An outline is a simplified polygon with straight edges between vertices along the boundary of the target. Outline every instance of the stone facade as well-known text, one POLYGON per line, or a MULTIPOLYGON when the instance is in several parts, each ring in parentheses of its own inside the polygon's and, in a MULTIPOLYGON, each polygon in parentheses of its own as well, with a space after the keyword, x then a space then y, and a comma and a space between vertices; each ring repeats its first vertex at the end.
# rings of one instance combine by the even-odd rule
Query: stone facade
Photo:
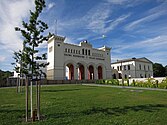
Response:
POLYGON ((85 41, 80 42, 80 43, 81 44, 77 45, 66 43, 64 42, 65 38, 65 37, 58 36, 54 36, 48 40, 48 58, 47 62, 49 62, 49 64, 47 67, 47 79, 52 80, 62 80, 67 79, 66 76, 66 67, 68 67, 69 71, 69 75, 68 79, 70 80, 74 80, 101 79, 109 79, 112 77, 111 70, 111 59, 110 50, 112 49, 105 46, 104 47, 95 49, 96 48, 92 48, 92 46, 89 42, 85 41))
POLYGON ((135 59, 137 58, 131 58, 133 59, 120 60, 116 62, 111 64, 112 72, 113 79, 114 78, 130 78, 128 77, 133 78, 148 78, 153 77, 153 63, 149 60, 146 58, 141 58, 135 59))

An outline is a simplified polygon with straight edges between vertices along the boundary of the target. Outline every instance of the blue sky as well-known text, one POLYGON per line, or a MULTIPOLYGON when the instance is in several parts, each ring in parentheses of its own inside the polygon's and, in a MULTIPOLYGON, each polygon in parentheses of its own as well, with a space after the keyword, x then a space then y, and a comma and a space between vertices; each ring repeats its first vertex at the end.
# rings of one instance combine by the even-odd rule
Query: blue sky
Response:
MULTIPOLYGON (((129 58, 136 57, 136 58, 145 57, 149 59, 155 63, 155 62, 163 64, 164 66, 167 65, 167 0, 46 0, 47 6, 40 17, 44 21, 50 26, 47 32, 54 32, 56 27, 55 22, 57 19, 57 31, 58 35, 66 36, 66 42, 76 44, 83 40, 87 40, 96 48, 105 45, 112 48, 111 53, 111 61, 113 62, 117 60, 129 58), (103 34, 107 37, 102 38, 103 34)), ((14 62, 13 58, 12 60, 13 52, 21 49, 22 45, 22 41, 21 37, 19 33, 14 31, 14 27, 17 26, 21 27, 21 20, 27 20, 29 16, 29 10, 33 10, 34 6, 33 0, 1 0, 0 3, 0 58, 0 69, 5 70, 10 70, 14 69, 10 62, 14 62)), ((47 47, 47 43, 43 43, 40 47, 42 52, 46 52, 47 47)))

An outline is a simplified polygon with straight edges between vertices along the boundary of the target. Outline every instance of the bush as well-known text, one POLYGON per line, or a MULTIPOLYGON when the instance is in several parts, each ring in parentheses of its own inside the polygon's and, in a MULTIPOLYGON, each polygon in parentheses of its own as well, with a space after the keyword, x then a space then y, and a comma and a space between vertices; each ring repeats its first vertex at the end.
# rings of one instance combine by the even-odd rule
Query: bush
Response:
MULTIPOLYGON (((161 83, 158 83, 158 80, 156 80, 152 78, 148 78, 147 81, 135 81, 134 78, 130 86, 143 87, 154 88, 167 89, 167 77, 164 79, 163 79, 161 83)), ((125 86, 129 86, 129 79, 123 79, 123 80, 120 84, 118 79, 111 79, 107 80, 101 79, 103 80, 96 80, 96 84, 103 84, 116 85, 125 86)))
POLYGON ((158 88, 165 89, 167 89, 167 76, 165 79, 164 78, 160 84, 158 84, 158 88))

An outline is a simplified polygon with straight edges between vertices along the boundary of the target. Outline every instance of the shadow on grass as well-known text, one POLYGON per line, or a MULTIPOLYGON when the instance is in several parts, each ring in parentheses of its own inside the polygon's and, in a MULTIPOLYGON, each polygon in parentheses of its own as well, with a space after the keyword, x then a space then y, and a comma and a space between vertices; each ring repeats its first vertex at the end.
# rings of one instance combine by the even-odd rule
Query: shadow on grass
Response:
POLYGON ((81 89, 61 89, 59 90, 41 90, 44 92, 58 92, 71 91, 77 91, 81 89))
POLYGON ((93 107, 90 109, 86 111, 84 111, 82 112, 86 115, 90 115, 100 113, 107 115, 117 116, 124 115, 128 113, 130 111, 139 112, 137 111, 152 112, 157 111, 163 108, 167 108, 167 105, 159 104, 146 104, 148 105, 143 105, 131 106, 119 107, 109 108, 97 107, 93 107))
POLYGON ((75 89, 59 89, 51 90, 53 89, 42 90, 42 92, 61 92, 68 91, 66 92, 70 91, 68 92, 73 91, 78 91, 82 90, 95 89, 93 88, 80 88, 82 89, 77 88, 75 89))
POLYGON ((148 105, 143 105, 131 106, 119 107, 109 108, 97 107, 93 107, 90 109, 80 112, 71 112, 52 114, 51 114, 46 117, 53 118, 58 118, 73 117, 77 117, 85 115, 89 115, 100 114, 107 115, 116 116, 125 115, 129 112, 132 111, 136 112, 141 111, 148 112, 152 112, 164 109, 165 108, 167 108, 167 105, 159 104, 146 104, 148 105))
POLYGON ((25 110, 13 109, 7 109, 3 108, 5 109, 0 109, 0 113, 13 113, 11 114, 19 113, 24 114, 25 112, 25 110))

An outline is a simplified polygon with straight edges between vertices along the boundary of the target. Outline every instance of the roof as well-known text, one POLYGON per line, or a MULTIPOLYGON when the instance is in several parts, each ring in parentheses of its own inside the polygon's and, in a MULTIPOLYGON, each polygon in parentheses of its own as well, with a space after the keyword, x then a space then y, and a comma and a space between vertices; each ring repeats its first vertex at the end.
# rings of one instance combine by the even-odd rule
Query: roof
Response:
POLYGON ((116 62, 110 64, 115 64, 120 63, 132 61, 143 62, 150 63, 154 63, 145 57, 141 57, 143 58, 133 58, 121 60, 119 60, 116 62))

